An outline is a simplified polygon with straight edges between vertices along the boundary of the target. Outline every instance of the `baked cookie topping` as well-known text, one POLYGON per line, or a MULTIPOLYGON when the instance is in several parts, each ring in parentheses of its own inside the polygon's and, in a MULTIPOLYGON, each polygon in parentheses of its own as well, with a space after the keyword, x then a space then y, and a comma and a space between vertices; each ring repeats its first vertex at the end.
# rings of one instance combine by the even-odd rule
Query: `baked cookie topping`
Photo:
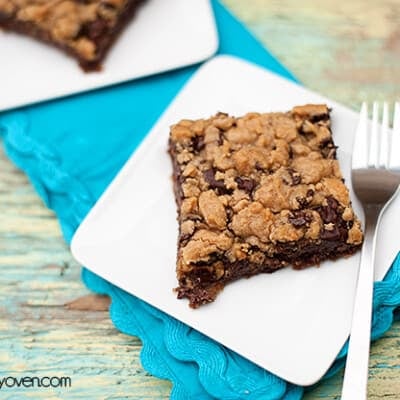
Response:
POLYGON ((342 178, 331 133, 329 111, 326 105, 307 105, 296 107, 286 113, 250 113, 237 119, 221 112, 205 120, 183 120, 171 127, 169 148, 174 170, 174 186, 180 229, 177 260, 178 298, 188 298, 193 308, 214 300, 219 291, 230 281, 262 272, 272 272, 288 265, 298 269, 317 264, 326 259, 334 259, 354 253, 360 246, 363 238, 359 222, 352 209, 348 191, 342 178))
POLYGON ((98 69, 108 49, 124 25, 132 16, 142 0, 0 0, 0 27, 20 32, 53 44, 63 49, 77 58, 83 68, 87 70, 98 69))

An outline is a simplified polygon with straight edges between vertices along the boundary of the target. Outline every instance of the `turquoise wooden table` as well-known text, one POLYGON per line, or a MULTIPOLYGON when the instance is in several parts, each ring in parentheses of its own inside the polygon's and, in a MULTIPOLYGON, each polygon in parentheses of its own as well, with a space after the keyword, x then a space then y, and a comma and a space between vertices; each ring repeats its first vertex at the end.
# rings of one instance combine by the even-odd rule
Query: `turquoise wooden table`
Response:
MULTIPOLYGON (((71 388, 15 388, 0 392, 0 398, 16 400, 23 399, 167 399, 171 388, 169 383, 149 376, 140 365, 139 356, 141 345, 138 339, 121 334, 112 326, 107 313, 109 299, 89 294, 80 281, 80 267, 73 259, 61 236, 58 224, 53 214, 43 206, 24 175, 11 164, 0 149, 0 376, 71 376, 71 388)), ((400 94, 400 0, 365 1, 324 0, 318 3, 312 0, 298 2, 287 0, 224 0, 234 13, 241 18, 269 49, 283 61, 305 85, 357 110, 362 100, 383 100, 394 101, 400 94)), ((400 323, 395 323, 392 328, 371 350, 369 389, 369 399, 400 400, 400 323)), ((339 399, 342 378, 339 374, 305 395, 307 399, 339 399)))

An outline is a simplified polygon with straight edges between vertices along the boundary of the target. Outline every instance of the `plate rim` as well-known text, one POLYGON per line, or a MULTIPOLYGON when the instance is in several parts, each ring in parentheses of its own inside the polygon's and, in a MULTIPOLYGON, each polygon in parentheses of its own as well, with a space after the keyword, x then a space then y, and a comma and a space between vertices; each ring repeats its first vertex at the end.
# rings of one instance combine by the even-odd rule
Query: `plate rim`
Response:
MULTIPOLYGON (((210 0, 199 0, 203 1, 208 10, 210 18, 210 23, 212 30, 212 41, 209 41, 208 48, 194 57, 184 63, 174 62, 167 67, 149 69, 148 72, 140 73, 132 76, 128 73, 113 80, 100 83, 97 82, 89 83, 84 87, 77 89, 69 90, 64 88, 61 90, 54 90, 52 95, 40 96, 33 95, 24 100, 15 100, 0 106, 0 113, 14 111, 20 108, 37 105, 47 102, 66 98, 95 91, 109 88, 113 86, 129 83, 138 80, 196 65, 209 60, 216 54, 219 48, 220 40, 214 10, 210 0)), ((60 56, 70 58, 62 52, 51 45, 44 44, 39 41, 39 44, 49 47, 54 51, 61 52, 60 56)), ((1 35, 20 35, 13 32, 0 30, 1 35)), ((23 38, 37 42, 37 40, 27 36, 23 38)), ((101 71, 96 73, 101 74, 101 71)), ((104 61, 106 63, 107 57, 104 61)))
MULTIPOLYGON (((181 89, 172 101, 170 105, 162 114, 149 131, 149 133, 135 150, 127 161, 122 167, 110 184, 111 186, 117 179, 119 180, 123 179, 124 173, 129 167, 131 160, 145 153, 148 146, 151 142, 152 132, 157 130, 160 122, 163 122, 164 116, 169 112, 171 104, 173 104, 175 100, 181 93, 191 82, 198 73, 212 63, 218 62, 221 60, 233 60, 262 69, 265 69, 256 64, 235 56, 227 55, 218 55, 200 67, 197 72, 193 75, 181 89)), ((71 251, 74 257, 79 261, 79 254, 77 254, 77 238, 79 238, 78 234, 80 227, 84 223, 86 219, 99 202, 106 201, 109 186, 108 186, 98 200, 95 205, 82 222, 73 236, 71 243, 71 251)), ((325 374, 329 368, 329 365, 326 370, 322 371, 318 376, 312 378, 312 379, 295 382, 283 376, 282 378, 291 382, 305 386, 313 384, 321 379, 325 374)), ((291 81, 291 83, 316 95, 325 97, 327 97, 302 86, 300 84, 291 81)), ((329 99, 331 103, 346 108, 346 110, 352 112, 355 116, 357 113, 345 106, 344 106, 337 102, 329 99)), ((267 72, 276 76, 282 79, 286 79, 270 70, 266 70, 267 72)), ((88 269, 92 269, 89 266, 88 269)), ((177 318, 174 315, 173 318, 177 318)))

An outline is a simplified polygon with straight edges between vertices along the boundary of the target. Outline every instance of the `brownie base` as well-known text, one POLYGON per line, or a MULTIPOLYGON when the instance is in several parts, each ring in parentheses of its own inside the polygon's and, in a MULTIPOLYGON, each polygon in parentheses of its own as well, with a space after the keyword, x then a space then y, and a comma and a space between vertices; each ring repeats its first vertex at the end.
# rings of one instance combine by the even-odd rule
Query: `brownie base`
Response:
POLYGON ((265 261, 261 264, 250 263, 248 260, 243 260, 232 263, 223 258, 214 260, 223 262, 225 272, 223 277, 215 281, 207 269, 200 266, 194 270, 179 282, 179 286, 175 290, 179 299, 187 298, 191 308, 197 308, 200 306, 214 301, 218 294, 222 291, 226 284, 242 278, 248 278, 261 273, 272 273, 288 266, 292 266, 293 269, 299 270, 313 266, 318 266, 322 261, 331 260, 335 260, 345 257, 350 256, 359 250, 360 245, 349 245, 339 241, 334 241, 311 242, 305 241, 293 243, 281 243, 276 246, 281 249, 281 253, 272 258, 266 255, 265 261))
POLYGON ((117 24, 110 29, 99 23, 100 19, 93 22, 99 24, 95 29, 91 29, 92 34, 87 37, 95 43, 97 56, 94 60, 88 60, 80 56, 80 54, 67 45, 53 40, 48 31, 42 29, 33 23, 28 21, 25 22, 17 20, 0 12, 0 28, 28 36, 32 37, 38 40, 56 47, 77 60, 81 68, 86 72, 100 71, 102 68, 102 64, 109 50, 128 23, 133 17, 139 7, 145 0, 131 0, 127 5, 118 18, 117 24))

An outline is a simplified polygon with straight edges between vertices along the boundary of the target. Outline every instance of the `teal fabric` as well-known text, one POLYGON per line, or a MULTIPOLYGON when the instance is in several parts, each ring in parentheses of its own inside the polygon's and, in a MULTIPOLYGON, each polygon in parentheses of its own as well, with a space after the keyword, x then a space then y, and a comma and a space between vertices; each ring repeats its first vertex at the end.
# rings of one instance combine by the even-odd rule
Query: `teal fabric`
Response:
MULTIPOLYGON (((105 89, 0 114, 0 130, 6 152, 12 161, 24 171, 47 206, 57 213, 65 239, 69 242, 78 225, 175 95, 198 67, 194 66, 105 89)), ((139 336, 143 342, 141 357, 143 367, 156 376, 171 380, 173 384, 171 398, 176 400, 193 399, 284 399, 289 400, 302 398, 304 389, 288 383, 255 365, 217 343, 109 283, 84 268, 82 276, 85 283, 92 291, 110 295, 112 299, 111 318, 116 327, 127 334, 139 336)), ((212 1, 219 31, 220 45, 219 54, 236 55, 256 63, 289 79, 296 79, 272 55, 265 50, 235 18, 217 1, 212 1)), ((400 304, 400 258, 396 259, 384 282, 377 283, 375 289, 373 338, 378 338, 392 325, 394 309, 400 304)), ((342 366, 346 351, 346 345, 328 374, 334 374, 342 366)))

